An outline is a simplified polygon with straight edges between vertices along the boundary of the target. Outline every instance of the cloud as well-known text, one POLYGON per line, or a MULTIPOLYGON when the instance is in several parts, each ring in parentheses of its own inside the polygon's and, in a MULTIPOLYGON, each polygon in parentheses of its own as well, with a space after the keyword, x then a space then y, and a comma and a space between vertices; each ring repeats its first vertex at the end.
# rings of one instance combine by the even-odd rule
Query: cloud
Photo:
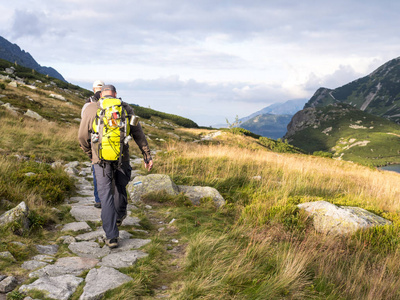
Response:
POLYGON ((41 37, 46 30, 46 17, 44 13, 33 12, 22 10, 17 9, 14 13, 13 18, 12 25, 11 29, 13 38, 17 39, 24 36, 41 37))

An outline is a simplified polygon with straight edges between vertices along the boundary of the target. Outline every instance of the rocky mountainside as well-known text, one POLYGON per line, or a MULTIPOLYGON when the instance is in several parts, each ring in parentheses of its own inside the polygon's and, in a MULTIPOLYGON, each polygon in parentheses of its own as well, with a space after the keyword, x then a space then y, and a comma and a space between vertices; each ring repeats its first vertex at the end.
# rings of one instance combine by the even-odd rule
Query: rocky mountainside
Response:
POLYGON ((366 165, 375 166, 379 166, 396 163, 400 163, 399 148, 400 126, 382 117, 372 115, 344 103, 336 103, 321 107, 309 107, 302 110, 295 114, 288 126, 288 131, 285 137, 292 145, 303 149, 310 153, 317 151, 331 152, 334 158, 357 162, 366 165))
POLYGON ((396 150, 398 146, 398 137, 400 118, 400 87, 398 83, 400 79, 400 57, 386 63, 370 74, 336 89, 319 88, 303 109, 294 115, 287 128, 286 138, 292 144, 310 152, 317 151, 327 151, 338 157, 345 159, 373 165, 382 165, 390 163, 400 163, 400 154, 396 150), (349 140, 353 141, 352 145, 347 144, 349 140), (366 147, 361 151, 360 147, 366 147), (364 151, 367 147, 368 151, 364 151))
POLYGON ((241 122, 245 122, 257 116, 265 114, 282 115, 292 115, 292 116, 297 112, 303 108, 308 99, 294 99, 281 103, 275 103, 268 106, 246 117, 240 119, 241 122))
POLYGON ((42 74, 50 76, 66 82, 62 75, 53 68, 49 67, 42 66, 36 62, 34 58, 30 54, 30 53, 23 50, 17 45, 10 42, 4 38, 0 36, 0 58, 8 61, 28 68, 33 69, 42 74))
POLYGON ((275 103, 268 106, 246 117, 239 119, 240 123, 241 122, 239 126, 256 134, 273 139, 281 138, 285 135, 287 126, 290 121, 292 116, 298 111, 302 109, 304 105, 307 101, 307 99, 292 99, 294 100, 289 100, 283 103, 275 103))
POLYGON ((335 89, 319 88, 310 100, 305 106, 305 108, 312 107, 319 107, 334 103, 340 102, 349 104, 360 110, 374 115, 383 117, 400 124, 400 57, 386 63, 370 74, 362 78, 358 79, 343 86, 335 89))
POLYGON ((275 114, 265 113, 256 116, 247 120, 239 125, 241 127, 259 135, 273 139, 281 138, 285 135, 288 123, 290 122, 293 115, 287 114, 275 114))

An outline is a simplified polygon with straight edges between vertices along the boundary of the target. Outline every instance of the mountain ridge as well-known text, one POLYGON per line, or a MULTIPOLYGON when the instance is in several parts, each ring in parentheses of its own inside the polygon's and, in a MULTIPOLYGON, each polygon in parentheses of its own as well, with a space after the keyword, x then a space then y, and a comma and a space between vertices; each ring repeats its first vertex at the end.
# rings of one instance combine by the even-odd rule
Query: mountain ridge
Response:
POLYGON ((333 153, 333 156, 370 165, 382 165, 400 163, 400 156, 397 150, 399 145, 400 115, 400 88, 398 84, 400 80, 400 58, 396 58, 384 64, 368 75, 351 82, 335 89, 319 88, 305 105, 303 110, 296 113, 288 125, 285 137, 290 143, 307 151, 327 151, 333 153), (350 140, 355 143, 351 145, 346 144, 350 140))
POLYGON ((30 53, 23 50, 16 44, 11 43, 6 39, 0 35, 0 58, 19 65, 29 68, 33 69, 42 74, 50 76, 56 78, 65 82, 67 82, 61 74, 52 67, 48 67, 42 66, 34 59, 30 53))

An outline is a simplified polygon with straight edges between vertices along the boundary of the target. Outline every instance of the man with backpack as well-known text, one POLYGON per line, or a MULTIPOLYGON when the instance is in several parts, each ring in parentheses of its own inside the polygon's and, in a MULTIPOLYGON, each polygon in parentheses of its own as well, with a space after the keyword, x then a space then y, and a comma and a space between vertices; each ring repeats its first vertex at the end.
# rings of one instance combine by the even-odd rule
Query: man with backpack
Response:
MULTIPOLYGON (((97 102, 100 98, 101 90, 101 88, 105 85, 103 81, 99 80, 95 80, 92 86, 94 94, 88 98, 86 100, 81 112, 81 118, 83 117, 83 113, 86 108, 89 104, 93 102, 97 102)), ((99 208, 101 208, 101 204, 100 200, 98 196, 97 188, 97 184, 95 175, 95 171, 93 165, 92 166, 93 181, 94 189, 94 194, 95 200, 94 207, 99 208)))
POLYGON ((153 163, 147 141, 139 122, 135 124, 135 117, 133 109, 126 103, 116 97, 116 88, 112 85, 103 85, 101 92, 101 96, 100 100, 89 104, 84 111, 78 134, 80 146, 83 150, 91 159, 94 167, 98 193, 101 203, 102 208, 101 217, 104 230, 106 234, 106 244, 111 248, 118 247, 118 242, 119 232, 118 227, 126 216, 127 212, 127 197, 126 186, 130 180, 131 174, 131 167, 129 161, 129 147, 128 142, 131 135, 143 154, 145 166, 148 171, 152 169, 153 163))

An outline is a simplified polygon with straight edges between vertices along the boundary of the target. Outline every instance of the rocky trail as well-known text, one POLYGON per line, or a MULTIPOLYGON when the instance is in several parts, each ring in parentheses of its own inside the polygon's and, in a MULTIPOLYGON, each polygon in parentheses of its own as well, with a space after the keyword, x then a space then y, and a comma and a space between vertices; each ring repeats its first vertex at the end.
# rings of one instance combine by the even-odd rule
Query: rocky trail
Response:
MULTIPOLYGON (((145 213, 153 228, 152 233, 141 228, 140 219, 131 213, 139 209, 131 203, 128 204, 128 215, 121 224, 119 247, 111 250, 104 242, 104 232, 101 226, 101 210, 93 206, 94 202, 92 178, 90 164, 79 166, 78 162, 67 164, 66 169, 68 173, 76 178, 76 186, 78 195, 66 200, 66 204, 71 206, 70 214, 77 220, 56 228, 66 234, 55 240, 42 245, 36 245, 37 253, 20 266, 27 271, 27 284, 12 276, 0 275, 0 300, 5 299, 5 293, 12 291, 19 285, 18 291, 22 293, 32 290, 37 290, 41 291, 50 298, 63 300, 70 299, 77 291, 79 286, 83 286, 83 291, 79 298, 81 300, 100 299, 104 293, 133 280, 130 276, 122 273, 119 269, 131 266, 149 254, 139 249, 150 243, 155 236, 165 242, 165 246, 170 256, 169 260, 165 264, 170 277, 161 275, 161 284, 157 285, 152 296, 147 296, 146 299, 169 298, 168 290, 171 279, 171 275, 179 269, 179 259, 183 256, 184 248, 176 238, 177 230, 173 225, 174 219, 166 223, 168 216, 162 214, 148 205, 143 204, 145 213), (133 238, 131 233, 122 229, 127 229, 131 232, 137 232, 139 236, 145 236, 145 238, 133 238), (62 244, 67 245, 68 251, 63 250, 62 244), (32 277, 37 279, 32 282, 32 277)), ((133 164, 140 161, 132 161, 133 164)), ((26 300, 32 298, 26 296, 26 300)))

